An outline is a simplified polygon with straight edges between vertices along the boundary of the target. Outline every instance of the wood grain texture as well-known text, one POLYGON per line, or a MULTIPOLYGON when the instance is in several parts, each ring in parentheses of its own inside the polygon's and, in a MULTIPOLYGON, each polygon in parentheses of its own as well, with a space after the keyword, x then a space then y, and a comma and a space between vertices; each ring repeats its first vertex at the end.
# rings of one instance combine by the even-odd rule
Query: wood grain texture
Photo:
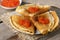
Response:
POLYGON ((31 3, 43 5, 48 5, 55 6, 60 8, 60 3, 59 5, 60 0, 23 0, 23 2, 31 3))
MULTIPOLYGON (((58 26, 59 28, 58 28, 54 31, 46 35, 34 35, 34 36, 30 36, 26 34, 23 34, 23 33, 18 34, 19 37, 16 36, 11 37, 13 35, 13 32, 12 31, 8 32, 8 29, 10 29, 7 26, 4 26, 4 24, 0 25, 0 32, 2 30, 4 31, 2 33, 0 33, 0 40, 5 40, 5 38, 8 40, 15 40, 16 37, 16 40, 20 39, 19 40, 30 40, 31 39, 31 40, 33 40, 33 38, 36 38, 34 40, 60 40, 60 22, 58 26), (9 36, 7 34, 5 36, 2 33, 9 33, 12 32, 11 34, 12 34, 12 35, 9 34, 11 38, 9 38, 9 36), (7 39, 8 37, 9 39, 7 39), (30 39, 27 39, 30 38, 30 39), (3 25, 3 27, 2 26, 3 25), (27 37, 29 37, 27 38, 27 37), (25 39, 24 38, 25 38, 25 39)), ((41 4, 41 5, 51 5, 51 6, 54 6, 51 8, 51 10, 55 10, 57 13, 59 17, 60 20, 60 3, 59 2, 60 2, 60 0, 23 0, 24 2, 22 4, 26 4, 27 3, 41 4)), ((3 13, 5 13, 5 12, 10 12, 15 10, 6 10, 0 7, 0 15, 2 15, 3 13)))
MULTIPOLYGON (((60 40, 60 20, 59 23, 59 24, 57 28, 55 29, 57 30, 52 31, 54 32, 49 33, 46 35, 33 35, 33 36, 21 33, 18 34, 19 38, 19 39, 24 40, 60 40)), ((59 20, 60 19, 60 8, 59 8, 52 6, 50 10, 55 10, 56 11, 58 16, 59 16, 59 20)))

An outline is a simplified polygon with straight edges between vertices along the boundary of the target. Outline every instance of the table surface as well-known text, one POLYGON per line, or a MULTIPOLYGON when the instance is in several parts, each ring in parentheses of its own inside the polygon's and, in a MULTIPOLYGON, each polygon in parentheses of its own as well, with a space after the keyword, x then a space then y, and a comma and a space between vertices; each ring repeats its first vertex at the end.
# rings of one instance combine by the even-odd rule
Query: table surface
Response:
MULTIPOLYGON (((59 5, 60 0, 37 0, 39 1, 35 0, 28 0, 30 1, 26 0, 22 0, 27 3, 32 3, 36 4, 37 2, 37 4, 46 5, 57 6, 55 7, 60 8, 60 3, 59 5)), ((13 31, 9 31, 9 30, 8 26, 3 23, 1 24, 0 25, 0 32, 1 30, 0 35, 0 40, 5 40, 10 37, 11 37, 11 35, 14 35, 14 32, 13 31), (10 36, 9 34, 10 32, 11 34, 10 36), (8 37, 7 38, 7 36, 8 36, 8 37)), ((47 40, 45 39, 50 40, 60 40, 60 31, 58 30, 59 31, 54 34, 53 32, 54 35, 51 36, 47 35, 46 38, 45 36, 43 40, 47 40)), ((0 7, 0 15, 2 15, 6 12, 15 11, 13 10, 6 10, 0 7)), ((23 4, 24 4, 24 3, 23 2, 23 4)), ((59 8, 59 10, 60 10, 60 9, 59 8)))

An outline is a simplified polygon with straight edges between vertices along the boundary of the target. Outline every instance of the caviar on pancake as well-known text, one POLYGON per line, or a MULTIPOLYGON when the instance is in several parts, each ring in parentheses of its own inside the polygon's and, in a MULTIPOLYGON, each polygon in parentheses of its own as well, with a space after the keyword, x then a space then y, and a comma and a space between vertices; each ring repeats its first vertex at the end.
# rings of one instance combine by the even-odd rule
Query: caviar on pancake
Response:
POLYGON ((28 12, 33 13, 37 12, 38 10, 39 12, 39 8, 37 7, 29 7, 28 10, 28 12))
POLYGON ((38 18, 38 22, 44 24, 48 24, 49 23, 49 19, 45 17, 41 16, 39 17, 38 18))
POLYGON ((30 20, 26 19, 21 19, 18 21, 20 25, 22 25, 27 28, 28 28, 32 25, 31 24, 30 20))

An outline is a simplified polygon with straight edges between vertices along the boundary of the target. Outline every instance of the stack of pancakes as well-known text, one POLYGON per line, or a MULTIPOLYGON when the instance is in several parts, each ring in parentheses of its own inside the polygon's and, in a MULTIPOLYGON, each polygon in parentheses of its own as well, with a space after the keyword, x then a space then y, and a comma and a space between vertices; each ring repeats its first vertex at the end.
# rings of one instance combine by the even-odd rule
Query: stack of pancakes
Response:
MULTIPOLYGON (((50 8, 51 7, 47 5, 43 5, 29 4, 24 4, 26 5, 19 6, 16 8, 16 12, 17 12, 23 16, 17 15, 12 15, 10 18, 10 22, 13 28, 21 32, 33 35, 34 33, 35 35, 35 27, 40 33, 41 34, 47 34, 48 32, 52 32, 57 26, 59 22, 59 19, 55 11, 51 11, 50 8), (21 20, 22 19, 27 19, 30 23, 31 21, 31 25, 28 27, 24 26, 25 24, 22 25, 17 21, 21 20)), ((29 25, 29 23, 28 23, 25 25, 29 25)), ((23 21, 23 23, 24 23, 24 22, 23 21)))

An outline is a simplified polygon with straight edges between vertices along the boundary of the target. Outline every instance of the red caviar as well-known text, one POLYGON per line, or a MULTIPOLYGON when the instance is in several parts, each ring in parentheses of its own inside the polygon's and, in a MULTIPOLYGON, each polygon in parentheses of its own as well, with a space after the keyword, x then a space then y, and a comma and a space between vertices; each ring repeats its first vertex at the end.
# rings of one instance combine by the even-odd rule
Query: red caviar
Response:
POLYGON ((34 13, 40 10, 39 9, 38 7, 29 7, 28 10, 30 13, 34 13))
POLYGON ((19 5, 20 4, 19 0, 3 0, 1 3, 2 6, 9 7, 15 7, 19 5))
POLYGON ((29 20, 25 19, 21 19, 20 21, 19 19, 19 24, 22 25, 27 28, 31 26, 30 24, 31 24, 29 20))
POLYGON ((38 19, 39 23, 46 24, 50 23, 49 22, 49 19, 48 18, 40 17, 38 19))

